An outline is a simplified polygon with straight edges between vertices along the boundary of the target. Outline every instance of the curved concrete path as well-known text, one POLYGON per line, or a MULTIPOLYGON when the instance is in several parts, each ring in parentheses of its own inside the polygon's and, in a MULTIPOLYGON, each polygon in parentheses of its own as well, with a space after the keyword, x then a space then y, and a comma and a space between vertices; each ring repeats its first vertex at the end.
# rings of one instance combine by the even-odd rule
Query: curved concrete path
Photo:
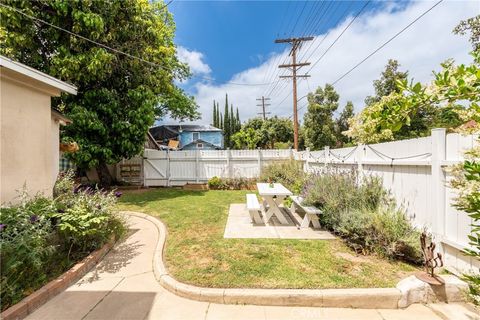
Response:
POLYGON ((164 289, 155 279, 152 264, 153 256, 159 237, 158 230, 152 222, 138 216, 128 216, 131 231, 128 238, 115 246, 105 259, 79 281, 61 293, 30 315, 26 319, 64 320, 97 319, 172 319, 191 320, 222 319, 228 320, 241 319, 256 320, 277 319, 301 319, 346 320, 350 319, 387 320, 411 320, 480 319, 477 315, 461 304, 447 304, 413 305, 405 309, 354 309, 332 308, 257 306, 243 305, 228 305, 194 301, 179 297, 164 289))

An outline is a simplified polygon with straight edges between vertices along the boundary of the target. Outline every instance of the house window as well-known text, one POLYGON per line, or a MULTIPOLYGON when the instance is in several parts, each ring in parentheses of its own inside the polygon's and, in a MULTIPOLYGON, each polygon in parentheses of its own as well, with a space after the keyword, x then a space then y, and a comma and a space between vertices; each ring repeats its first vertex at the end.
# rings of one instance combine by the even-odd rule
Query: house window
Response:
POLYGON ((203 147, 203 143, 198 143, 197 146, 198 149, 202 149, 203 147))
POLYGON ((191 133, 193 134, 193 141, 195 141, 199 139, 199 132, 195 132, 191 133))

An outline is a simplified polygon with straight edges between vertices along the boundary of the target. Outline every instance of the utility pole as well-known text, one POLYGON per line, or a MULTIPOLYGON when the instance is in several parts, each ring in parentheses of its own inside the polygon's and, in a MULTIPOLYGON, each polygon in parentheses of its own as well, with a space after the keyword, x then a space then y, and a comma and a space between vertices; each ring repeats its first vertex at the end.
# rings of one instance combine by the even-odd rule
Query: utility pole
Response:
POLYGON ((266 114, 270 114, 270 112, 266 112, 265 106, 269 106, 271 105, 267 103, 267 104, 264 102, 270 100, 270 98, 266 98, 263 96, 260 98, 255 99, 257 100, 261 100, 261 104, 258 104, 256 105, 262 107, 262 112, 258 113, 259 114, 263 114, 263 119, 265 122, 266 118, 266 114))
POLYGON ((289 55, 292 56, 292 63, 279 65, 279 68, 292 68, 292 75, 280 76, 280 78, 292 78, 293 82, 293 96, 294 134, 294 149, 298 151, 298 125, 297 102, 297 78, 303 78, 310 77, 310 75, 298 75, 297 70, 304 66, 310 65, 310 62, 297 63, 296 58, 296 52, 301 46, 304 41, 310 41, 314 39, 314 37, 298 37, 300 38, 295 38, 279 39, 275 40, 275 43, 290 43, 292 46, 289 55))

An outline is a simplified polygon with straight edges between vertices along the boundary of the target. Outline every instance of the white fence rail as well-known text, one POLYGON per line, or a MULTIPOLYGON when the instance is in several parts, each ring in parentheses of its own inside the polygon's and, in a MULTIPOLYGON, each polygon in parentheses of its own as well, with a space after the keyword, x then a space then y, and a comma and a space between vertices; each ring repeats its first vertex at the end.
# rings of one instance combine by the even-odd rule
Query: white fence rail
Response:
POLYGON ((385 187, 393 194, 398 204, 404 207, 408 217, 414 225, 420 228, 426 227, 432 233, 444 256, 446 266, 453 271, 479 271, 480 264, 475 260, 465 256, 460 251, 467 246, 471 221, 466 214, 455 209, 452 205, 455 194, 448 186, 448 182, 451 177, 445 168, 462 160, 464 151, 474 146, 478 136, 464 136, 457 134, 446 134, 445 129, 434 129, 430 137, 337 149, 326 148, 320 151, 309 151, 297 152, 290 150, 243 150, 167 151, 145 150, 143 162, 143 180, 145 186, 172 186, 198 182, 205 182, 212 176, 253 178, 258 177, 262 166, 277 161, 284 161, 292 158, 303 162, 305 170, 313 172, 327 165, 343 168, 356 167, 361 175, 374 175, 381 176, 385 187))
POLYGON ((151 150, 147 149, 144 153, 144 163, 143 167, 144 175, 144 186, 173 186, 184 185, 187 183, 194 183, 205 182, 209 179, 215 176, 225 178, 233 178, 237 177, 246 178, 255 178, 259 176, 262 166, 277 161, 283 161, 293 158, 293 150, 199 150, 177 151, 167 151, 151 150))

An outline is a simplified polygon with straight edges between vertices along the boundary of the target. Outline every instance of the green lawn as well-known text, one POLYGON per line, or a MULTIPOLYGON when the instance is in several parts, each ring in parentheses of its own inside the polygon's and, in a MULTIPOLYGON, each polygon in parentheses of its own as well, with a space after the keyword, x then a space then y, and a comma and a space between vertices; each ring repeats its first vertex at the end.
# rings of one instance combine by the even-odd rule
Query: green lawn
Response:
POLYGON ((167 225, 168 233, 166 251, 166 263, 170 273, 177 279, 186 283, 207 287, 250 287, 273 288, 330 288, 373 287, 393 287, 399 280, 418 269, 405 263, 388 261, 375 256, 363 257, 355 257, 352 251, 341 241, 261 239, 224 239, 223 234, 230 203, 244 203, 246 191, 187 191, 176 189, 153 189, 146 191, 126 191, 120 200, 119 209, 143 212, 159 218, 167 225))

